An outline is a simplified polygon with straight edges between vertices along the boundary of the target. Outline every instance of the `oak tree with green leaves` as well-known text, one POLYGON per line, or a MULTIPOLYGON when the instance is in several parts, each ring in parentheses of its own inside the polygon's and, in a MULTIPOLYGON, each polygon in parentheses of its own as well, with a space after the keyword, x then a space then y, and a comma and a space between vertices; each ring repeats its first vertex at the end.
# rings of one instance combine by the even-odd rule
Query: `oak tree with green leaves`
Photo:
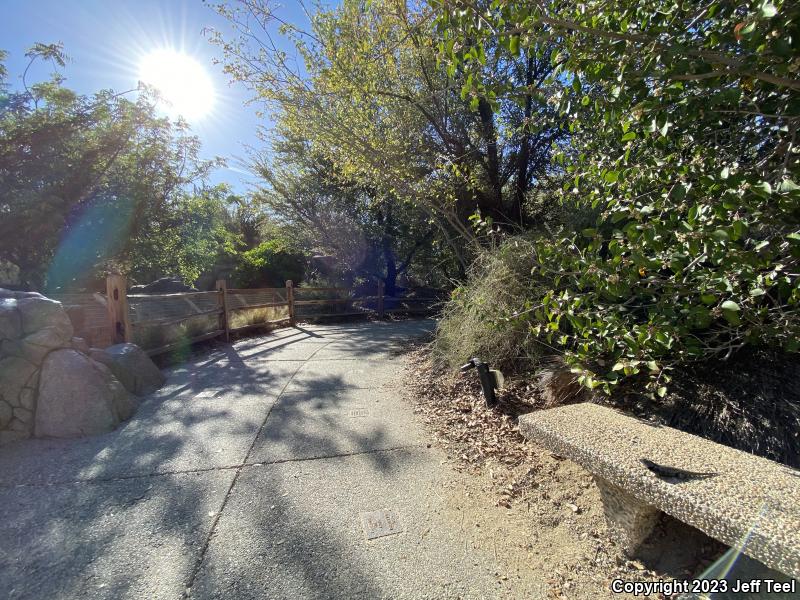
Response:
POLYGON ((336 166, 310 149, 308 143, 302 140, 285 138, 273 145, 273 152, 256 159, 255 170, 265 181, 254 199, 273 216, 285 232, 314 254, 321 254, 332 258, 331 273, 351 282, 357 279, 383 279, 387 296, 395 296, 400 276, 412 276, 418 281, 432 283, 445 271, 447 264, 452 262, 448 247, 436 237, 437 230, 426 217, 425 213, 413 204, 364 184, 355 183, 337 175, 336 166))

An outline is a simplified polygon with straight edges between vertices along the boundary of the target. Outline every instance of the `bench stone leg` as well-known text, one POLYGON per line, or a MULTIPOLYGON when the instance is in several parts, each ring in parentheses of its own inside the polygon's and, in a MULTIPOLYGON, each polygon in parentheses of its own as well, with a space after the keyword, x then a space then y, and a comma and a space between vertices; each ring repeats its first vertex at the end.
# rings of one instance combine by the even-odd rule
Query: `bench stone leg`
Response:
POLYGON ((658 509, 642 502, 621 488, 595 475, 595 481, 600 491, 606 520, 613 536, 621 542, 624 551, 629 554, 633 553, 638 547, 652 532, 660 513, 658 509))

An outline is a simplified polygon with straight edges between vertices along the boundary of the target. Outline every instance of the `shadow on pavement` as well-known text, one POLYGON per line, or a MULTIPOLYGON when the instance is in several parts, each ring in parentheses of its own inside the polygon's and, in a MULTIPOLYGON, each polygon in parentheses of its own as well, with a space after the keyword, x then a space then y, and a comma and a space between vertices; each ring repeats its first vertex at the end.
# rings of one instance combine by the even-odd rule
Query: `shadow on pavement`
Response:
MULTIPOLYGON (((302 378, 303 360, 270 360, 270 356, 307 341, 321 347, 341 343, 343 354, 367 356, 424 331, 426 326, 407 326, 394 331, 387 323, 369 326, 324 326, 302 327, 225 346, 169 370, 166 386, 143 401, 133 418, 109 434, 75 440, 27 440, 0 449, 0 579, 7 586, 8 598, 87 597, 105 598, 176 597, 183 593, 203 554, 208 535, 239 469, 251 452, 264 462, 274 462, 280 446, 287 461, 301 455, 303 449, 315 448, 325 455, 358 453, 386 447, 388 434, 378 421, 369 427, 343 428, 340 411, 348 402, 343 395, 356 388, 340 374, 308 378, 309 394, 290 395, 273 409, 273 405, 296 372, 302 378), (316 390, 323 390, 324 410, 308 413, 316 390), (259 431, 271 408, 279 418, 271 429, 270 419, 259 437, 259 431)), ((229 551, 253 538, 283 538, 281 560, 291 561, 310 595, 352 596, 352 589, 331 588, 324 574, 336 565, 347 564, 347 557, 324 528, 280 520, 281 531, 274 530, 274 517, 292 510, 278 478, 271 478, 269 489, 259 489, 248 509, 230 517, 240 519, 240 529, 229 551), (321 544, 331 563, 324 565, 306 565, 307 544, 321 544)), ((246 569, 237 585, 263 590, 266 582, 258 570, 246 569)), ((374 595, 368 577, 352 566, 348 586, 358 581, 359 594, 374 595)), ((383 452, 370 455, 374 469, 388 469, 391 458, 383 452)), ((213 584, 206 588, 206 597, 218 597, 213 584)), ((244 467, 243 480, 260 467, 244 467)), ((282 590, 270 590, 270 594, 283 595, 282 590)))

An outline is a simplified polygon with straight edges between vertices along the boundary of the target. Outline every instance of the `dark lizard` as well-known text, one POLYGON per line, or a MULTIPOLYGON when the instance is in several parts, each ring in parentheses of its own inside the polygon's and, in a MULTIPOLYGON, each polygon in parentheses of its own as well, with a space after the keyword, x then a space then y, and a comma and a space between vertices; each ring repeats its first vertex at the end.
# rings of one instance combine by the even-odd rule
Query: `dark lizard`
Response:
POLYGON ((718 473, 712 472, 697 472, 689 471, 673 467, 664 466, 647 459, 642 458, 640 461, 646 468, 659 477, 663 479, 678 479, 682 480, 703 479, 718 475, 718 473))

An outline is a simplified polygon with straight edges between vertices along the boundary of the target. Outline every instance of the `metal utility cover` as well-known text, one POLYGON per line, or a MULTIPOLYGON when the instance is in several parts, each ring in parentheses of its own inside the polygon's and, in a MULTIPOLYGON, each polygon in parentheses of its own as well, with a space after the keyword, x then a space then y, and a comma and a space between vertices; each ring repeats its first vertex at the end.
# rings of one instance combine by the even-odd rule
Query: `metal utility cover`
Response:
POLYGON ((365 408, 357 408, 359 409, 354 409, 350 410, 350 414, 349 412, 350 417, 364 417, 369 416, 369 409, 365 408))
POLYGON ((216 396, 221 390, 208 389, 210 390, 204 390, 194 396, 197 399, 201 399, 212 398, 216 396))
POLYGON ((360 513, 361 523, 367 539, 370 540, 381 537, 400 533, 403 531, 397 515, 394 511, 386 510, 381 510, 377 511, 360 513))

